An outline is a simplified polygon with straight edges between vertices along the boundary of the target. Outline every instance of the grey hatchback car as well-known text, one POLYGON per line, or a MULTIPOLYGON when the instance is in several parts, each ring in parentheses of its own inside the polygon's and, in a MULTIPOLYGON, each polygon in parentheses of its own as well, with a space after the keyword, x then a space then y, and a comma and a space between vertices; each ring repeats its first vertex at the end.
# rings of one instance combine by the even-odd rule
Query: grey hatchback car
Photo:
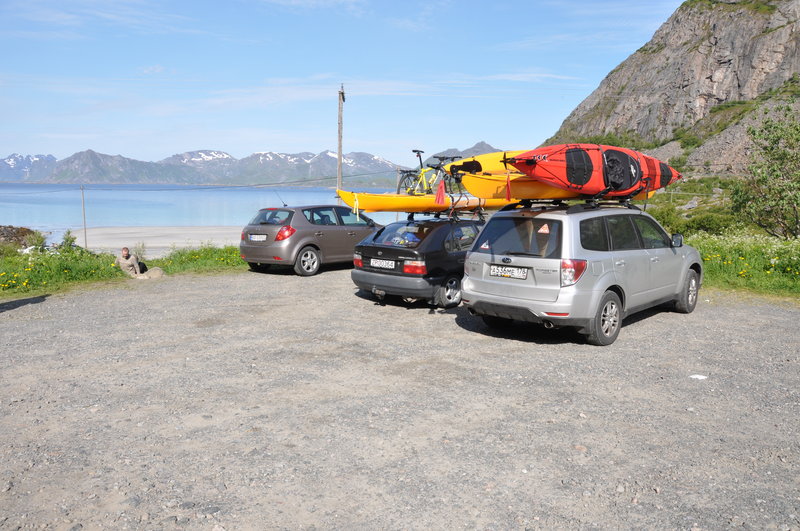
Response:
POLYGON ((254 271, 264 270, 273 265, 290 265, 298 275, 307 276, 316 274, 322 264, 352 261, 354 246, 378 228, 374 221, 362 214, 357 216, 349 207, 333 205, 305 206, 261 209, 241 232, 240 255, 254 271))
POLYGON ((487 326, 504 326, 515 320, 542 324, 546 327, 575 327, 593 345, 609 345, 617 339, 623 319, 632 313, 664 303, 671 303, 676 311, 689 314, 695 307, 703 277, 702 260, 696 249, 684 244, 681 234, 669 236, 653 217, 632 206, 589 203, 572 205, 540 205, 525 202, 509 205, 492 216, 467 256, 462 287, 462 301, 471 313, 482 317, 487 326))

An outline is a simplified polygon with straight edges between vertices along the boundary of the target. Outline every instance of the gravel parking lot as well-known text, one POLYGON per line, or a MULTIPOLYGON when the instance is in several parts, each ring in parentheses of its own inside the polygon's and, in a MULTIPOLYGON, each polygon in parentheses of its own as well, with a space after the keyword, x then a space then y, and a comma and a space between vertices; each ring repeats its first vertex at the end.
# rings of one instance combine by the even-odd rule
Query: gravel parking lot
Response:
POLYGON ((617 342, 609 347, 588 346, 575 334, 522 325, 509 331, 491 331, 461 308, 446 311, 390 300, 384 305, 356 293, 347 268, 332 268, 307 279, 284 272, 169 277, 160 281, 129 281, 66 294, 0 303, 0 529, 247 529, 298 528, 356 529, 699 528, 800 529, 800 355, 800 305, 703 290, 693 315, 654 310, 627 320, 617 342))

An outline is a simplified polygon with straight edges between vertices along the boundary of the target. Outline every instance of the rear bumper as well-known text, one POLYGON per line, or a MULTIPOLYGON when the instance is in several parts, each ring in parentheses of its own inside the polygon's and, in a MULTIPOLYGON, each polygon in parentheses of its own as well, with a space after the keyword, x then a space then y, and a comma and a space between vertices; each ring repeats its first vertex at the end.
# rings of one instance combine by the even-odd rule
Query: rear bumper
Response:
POLYGON ((288 245, 279 244, 267 245, 255 245, 242 242, 239 247, 240 255, 245 262, 264 264, 291 264, 294 260, 293 252, 296 250, 288 245))
POLYGON ((557 300, 552 302, 524 300, 475 292, 470 290, 469 280, 462 283, 462 302, 473 315, 484 315, 535 323, 549 323, 556 327, 575 327, 581 329, 587 329, 591 324, 594 318, 594 309, 596 305, 593 301, 592 292, 578 292, 567 289, 562 289, 557 300))
POLYGON ((375 293, 417 298, 433 299, 437 289, 444 281, 444 277, 418 277, 391 275, 356 269, 352 269, 351 278, 356 286, 361 289, 375 293))

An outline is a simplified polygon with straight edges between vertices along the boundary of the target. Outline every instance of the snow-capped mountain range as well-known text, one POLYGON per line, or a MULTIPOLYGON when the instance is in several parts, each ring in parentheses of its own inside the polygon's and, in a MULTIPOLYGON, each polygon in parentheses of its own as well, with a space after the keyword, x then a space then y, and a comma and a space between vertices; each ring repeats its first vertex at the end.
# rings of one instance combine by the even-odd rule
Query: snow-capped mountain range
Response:
MULTIPOLYGON (((200 150, 177 154, 157 162, 143 162, 117 155, 108 155, 86 150, 59 161, 51 155, 24 156, 13 154, 0 161, 0 182, 102 183, 181 184, 271 184, 331 186, 336 184, 337 154, 328 150, 318 153, 304 152, 293 154, 270 152, 259 152, 238 160, 226 152, 215 150, 200 150)), ((400 166, 380 157, 361 152, 343 154, 342 169, 344 181, 348 184, 383 186, 394 186, 397 170, 400 166)), ((443 154, 460 154, 467 156, 498 150, 481 142, 462 152, 451 148, 443 154)))

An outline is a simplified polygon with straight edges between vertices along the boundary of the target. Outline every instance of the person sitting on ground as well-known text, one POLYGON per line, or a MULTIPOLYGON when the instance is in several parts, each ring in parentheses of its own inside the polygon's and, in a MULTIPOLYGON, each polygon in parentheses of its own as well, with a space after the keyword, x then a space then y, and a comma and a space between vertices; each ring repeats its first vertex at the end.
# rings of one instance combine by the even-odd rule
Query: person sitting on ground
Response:
POLYGON ((142 273, 138 259, 136 255, 131 255, 127 247, 123 247, 121 250, 121 255, 116 258, 115 263, 120 269, 131 277, 135 277, 142 273))

